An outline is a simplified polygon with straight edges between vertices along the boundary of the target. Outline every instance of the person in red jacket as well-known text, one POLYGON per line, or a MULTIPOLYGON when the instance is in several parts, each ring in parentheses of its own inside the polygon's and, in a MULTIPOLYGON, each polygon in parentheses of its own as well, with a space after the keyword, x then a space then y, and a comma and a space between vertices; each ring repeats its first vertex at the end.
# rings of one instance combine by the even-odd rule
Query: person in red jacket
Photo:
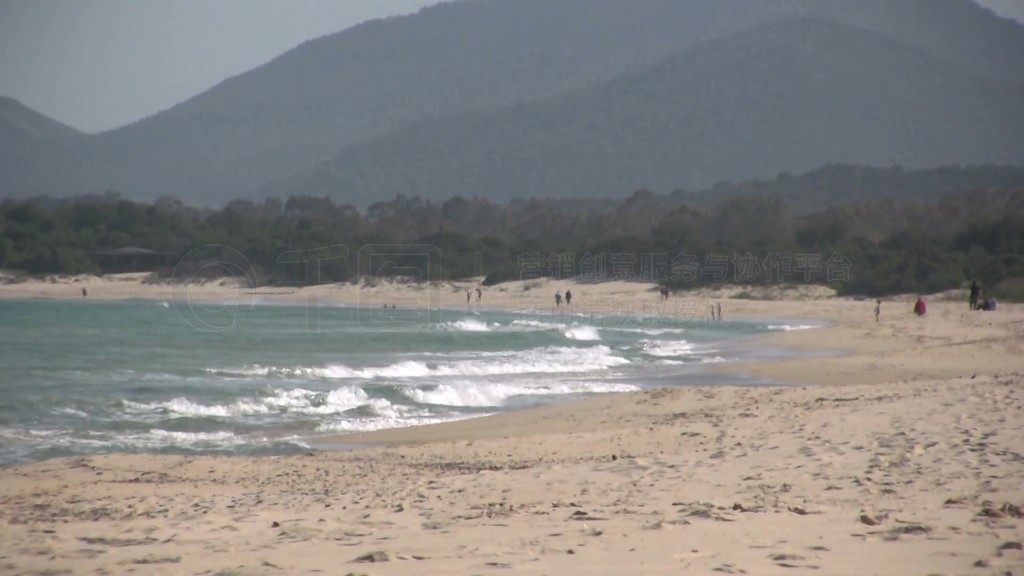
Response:
POLYGON ((919 316, 925 315, 927 311, 926 305, 923 298, 919 297, 916 302, 914 306, 914 313, 919 316))

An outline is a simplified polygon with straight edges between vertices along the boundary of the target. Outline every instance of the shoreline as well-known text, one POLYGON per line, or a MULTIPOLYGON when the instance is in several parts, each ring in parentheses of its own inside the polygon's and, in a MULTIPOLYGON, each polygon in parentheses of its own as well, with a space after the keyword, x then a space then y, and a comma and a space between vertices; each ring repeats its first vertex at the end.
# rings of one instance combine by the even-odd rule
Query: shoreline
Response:
MULTIPOLYGON (((346 446, 351 449, 423 444, 442 441, 456 441, 489 437, 489 430, 509 431, 504 427, 521 419, 520 414, 532 420, 532 414, 524 414, 552 407, 561 407, 555 412, 572 411, 576 405, 595 399, 638 396, 659 389, 798 387, 803 385, 797 382, 778 381, 763 376, 751 375, 740 369, 746 362, 741 359, 698 365, 690 373, 673 375, 677 379, 688 382, 661 386, 646 386, 639 390, 596 394, 586 398, 572 398, 536 406, 502 411, 490 414, 437 423, 326 435, 307 439, 312 450, 329 450, 336 446, 346 446), (467 422, 475 423, 458 425, 467 422)), ((755 357, 762 339, 776 333, 762 333, 724 341, 728 343, 746 342, 733 349, 755 357)), ((806 352, 793 348, 779 348, 771 356, 779 359, 800 357, 806 352)), ((757 319, 735 318, 741 322, 752 322, 757 319)), ((773 319, 783 323, 788 320, 779 318, 773 319)), ((809 319, 793 319, 803 321, 809 319)))
MULTIPOLYGON (((308 450, 326 450, 335 447, 358 448, 393 443, 394 439, 383 442, 376 438, 350 441, 353 434, 374 436, 386 432, 396 438, 416 438, 426 426, 442 426, 464 420, 486 419, 501 414, 527 411, 550 403, 571 404, 593 395, 622 394, 663 387, 734 386, 773 386, 794 384, 747 374, 737 367, 759 358, 780 359, 801 356, 801 352, 792 348, 762 349, 761 340, 767 333, 719 336, 712 342, 701 342, 694 354, 705 356, 704 361, 675 367, 673 372, 627 376, 621 375, 611 380, 635 389, 630 391, 608 392, 592 394, 564 395, 546 401, 532 402, 514 407, 496 406, 486 414, 469 415, 438 422, 350 432, 309 432, 283 438, 292 449, 262 455, 266 457, 299 453, 308 450)), ((580 308, 573 310, 526 310, 506 304, 486 307, 472 306, 471 310, 458 305, 435 310, 441 314, 435 322, 446 325, 474 318, 481 312, 509 313, 547 322, 580 323, 602 330, 609 328, 616 329, 632 319, 580 308)), ((775 317, 771 318, 736 318, 720 323, 721 327, 749 324, 791 326, 793 330, 825 326, 828 322, 775 317)), ((166 306, 168 302, 150 298, 141 298, 93 300, 33 298, 28 300, 43 302, 64 302, 74 305, 144 305, 158 301, 166 306)), ((257 302, 254 307, 301 308, 304 303, 299 300, 257 302)), ((76 457, 108 453, 101 451, 93 454, 67 453, 49 458, 76 457)), ((348 304, 332 302, 329 309, 352 308, 348 304)), ((173 454, 190 453, 186 447, 164 453, 173 454)), ((195 455, 214 455, 222 451, 210 449, 195 455)), ((268 438, 282 439, 273 430, 267 430, 268 438)), ((219 304, 215 301, 199 301, 192 304, 219 304)), ((704 321, 703 325, 714 327, 718 322, 704 321)), ((24 461, 4 464, 8 466, 28 463, 24 461)), ((223 455, 232 455, 230 449, 224 449, 223 455)), ((256 444, 246 443, 247 448, 256 444)), ((147 452, 129 451, 136 454, 147 452)))
MULTIPOLYGON (((1023 565, 1024 447, 1024 305, 1001 305, 997 312, 969 312, 965 302, 930 302, 926 318, 913 317, 910 302, 887 300, 878 324, 871 313, 873 302, 795 294, 778 301, 726 299, 724 291, 693 295, 695 314, 711 299, 721 300, 727 317, 827 319, 833 326, 757 336, 762 345, 809 351, 810 355, 750 362, 742 369, 753 376, 783 378, 798 385, 700 386, 621 393, 416 429, 415 442, 394 440, 392 431, 367 432, 365 438, 389 442, 355 450, 322 450, 294 456, 170 456, 117 454, 56 459, 0 469, 0 573, 37 574, 102 572, 280 574, 319 571, 374 575, 427 574, 700 573, 790 574, 801 569, 826 574, 1003 574, 1023 565), (841 356, 817 356, 822 350, 844 350, 841 356)), ((656 293, 625 284, 571 286, 581 305, 615 314, 656 293)), ((525 309, 543 307, 559 283, 484 293, 486 305, 503 298, 525 309)), ((413 304, 423 293, 402 286, 373 288, 372 297, 413 304)), ((452 287, 441 300, 461 304, 465 287, 452 287)))

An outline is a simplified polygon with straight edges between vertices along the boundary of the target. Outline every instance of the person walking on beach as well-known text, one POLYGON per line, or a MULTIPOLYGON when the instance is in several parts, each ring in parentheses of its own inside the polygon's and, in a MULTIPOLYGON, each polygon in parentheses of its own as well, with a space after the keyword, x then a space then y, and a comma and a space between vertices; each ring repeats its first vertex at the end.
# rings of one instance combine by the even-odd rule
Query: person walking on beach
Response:
POLYGON ((969 306, 972 311, 978 308, 978 300, 980 292, 980 288, 975 279, 971 284, 970 289, 969 306))
POLYGON ((84 286, 81 290, 82 297, 83 299, 87 297, 88 293, 86 288, 84 286))
POLYGON ((556 306, 560 306, 562 299, 562 295, 560 291, 557 291, 555 296, 555 300, 556 306))
POLYGON ((717 312, 718 320, 720 321, 723 319, 722 314, 722 307, 720 303, 718 303, 717 306, 717 312))
POLYGON ((919 297, 916 302, 913 310, 914 310, 915 315, 922 316, 926 314, 927 310, 925 302, 922 297, 919 297))
POLYGON ((880 309, 881 301, 882 300, 878 299, 876 301, 876 305, 874 309, 874 315, 876 319, 876 323, 880 321, 880 309))
POLYGON ((565 299, 567 306, 572 304, 571 303, 572 295, 571 290, 567 290, 565 294, 565 299))
POLYGON ((477 302, 480 302, 482 297, 482 291, 480 287, 476 287, 476 293, 477 299, 476 297, 477 302))

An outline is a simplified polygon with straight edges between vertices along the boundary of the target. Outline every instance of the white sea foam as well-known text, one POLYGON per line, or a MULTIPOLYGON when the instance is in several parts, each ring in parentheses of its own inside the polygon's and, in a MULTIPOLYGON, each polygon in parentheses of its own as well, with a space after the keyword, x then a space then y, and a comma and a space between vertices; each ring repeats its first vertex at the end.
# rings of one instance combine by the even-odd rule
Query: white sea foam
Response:
POLYGON ((24 437, 28 436, 33 437, 40 437, 47 438, 59 436, 67 433, 67 431, 61 430, 39 429, 30 429, 24 430, 9 428, 0 428, 0 437, 24 437))
MULTIPOLYGON (((435 376, 481 376, 538 373, 568 373, 600 370, 631 363, 628 359, 615 354, 606 346, 599 345, 587 348, 563 347, 554 346, 530 349, 518 352, 475 352, 466 359, 437 362, 428 362, 417 360, 405 360, 387 366, 354 368, 339 363, 318 367, 270 367, 256 366, 239 369, 216 369, 219 374, 255 374, 269 376, 275 375, 321 379, 399 379, 435 376)), ((579 336, 586 338, 600 335, 583 330, 579 336)))
POLYGON ((202 370, 209 374, 217 376, 240 378, 241 377, 266 376, 270 375, 270 368, 265 367, 258 365, 242 368, 206 368, 202 370))
POLYGON ((789 331, 811 329, 818 328, 818 325, 792 324, 775 324, 773 325, 768 325, 767 328, 773 331, 789 331))
POLYGON ((123 406, 127 412, 137 414, 156 413, 192 417, 227 417, 263 413, 267 412, 266 408, 260 408, 257 404, 244 401, 240 401, 233 405, 204 405, 195 403, 185 398, 179 397, 165 402, 145 403, 140 403, 129 401, 123 401, 123 406))
POLYGON ((54 409, 54 413, 68 415, 83 418, 87 418, 90 416, 88 414, 80 410, 75 409, 68 407, 62 407, 54 409))
POLYGON ((172 431, 155 428, 144 432, 123 433, 103 432, 90 432, 84 435, 78 430, 15 431, 17 434, 5 434, 4 430, 0 428, 0 438, 7 436, 18 441, 21 446, 27 451, 38 449, 59 447, 66 450, 91 452, 108 449, 112 447, 131 447, 136 449, 149 450, 172 447, 177 448, 210 449, 228 450, 250 442, 254 439, 236 435, 230 431, 196 432, 172 431))
POLYGON ((597 329, 591 326, 582 325, 584 326, 574 326, 564 331, 564 335, 570 340, 585 341, 597 341, 602 340, 597 329))
POLYGON ((349 378, 358 378, 359 376, 356 372, 342 365, 332 365, 321 367, 284 367, 253 365, 248 367, 236 368, 213 368, 203 369, 208 373, 220 376, 241 378, 248 377, 272 377, 295 378, 332 379, 349 378))
POLYGON ((515 329, 531 331, 558 330, 563 330, 567 328, 567 324, 561 323, 548 322, 533 320, 513 320, 509 326, 515 329))
POLYGON ((429 376, 482 376, 536 373, 568 373, 600 370, 628 364, 630 360, 614 354, 607 346, 600 345, 587 348, 561 347, 545 347, 516 352, 493 353, 470 359, 429 364, 418 361, 405 361, 382 368, 366 368, 353 371, 363 378, 411 378, 429 376))
POLYGON ((563 323, 548 322, 535 320, 515 320, 510 323, 509 328, 514 330, 525 331, 556 331, 560 332, 567 338, 571 340, 584 341, 597 341, 601 339, 598 329, 592 326, 584 324, 572 323, 571 325, 563 323))
POLYGON ((348 418, 322 422, 317 428, 317 432, 361 432, 441 423, 472 418, 487 415, 486 413, 477 415, 468 415, 444 417, 414 417, 390 418, 386 417, 368 418, 348 418))
POLYGON ((665 341, 653 340, 640 340, 640 344, 645 355, 660 358, 671 358, 685 356, 692 356, 694 353, 694 345, 684 340, 669 340, 665 341))
POLYGON ((485 322, 470 318, 466 318, 458 321, 442 323, 439 328, 452 331, 477 332, 488 332, 492 330, 492 327, 485 322))
POLYGON ((339 414, 349 410, 363 406, 368 406, 375 411, 379 412, 390 407, 390 403, 383 399, 372 399, 359 387, 343 387, 326 392, 319 392, 298 388, 286 390, 273 390, 271 394, 256 398, 242 398, 230 404, 203 405, 181 397, 162 402, 142 403, 123 401, 126 412, 137 414, 166 414, 189 417, 203 417, 230 418, 270 414, 290 413, 295 414, 318 415, 339 414))
POLYGON ((431 367, 426 363, 418 361, 407 360, 383 367, 369 367, 353 371, 356 377, 367 379, 380 378, 412 378, 428 376, 432 373, 431 367))
POLYGON ((602 326, 603 330, 615 331, 644 334, 650 336, 658 336, 668 334, 683 334, 687 332, 687 330, 682 328, 634 328, 610 326, 602 326))
POLYGON ((322 432, 343 432, 366 431, 440 423, 468 417, 467 415, 446 414, 442 415, 433 410, 426 408, 392 403, 384 399, 370 399, 366 404, 362 405, 358 411, 349 411, 340 415, 323 419, 316 429, 322 432))
MULTIPOLYGON (((235 445, 244 441, 231 432, 224 431, 214 432, 192 432, 170 431, 159 429, 153 429, 148 433, 157 444, 186 445, 191 445, 199 443, 208 443, 222 445, 235 445)), ((145 439, 131 436, 123 438, 130 442, 134 440, 141 444, 146 444, 145 439)))
POLYGON ((281 411, 303 414, 336 414, 362 406, 370 404, 374 400, 369 398, 365 391, 357 387, 342 387, 325 393, 312 391, 299 388, 282 391, 276 391, 274 395, 264 399, 265 405, 281 411))
POLYGON ((445 383, 429 389, 419 389, 413 388, 402 391, 405 395, 417 402, 424 404, 461 407, 481 407, 500 406, 510 398, 518 396, 555 395, 589 393, 610 393, 636 391, 638 387, 627 384, 596 382, 570 382, 551 385, 529 385, 483 382, 475 381, 458 381, 445 383))

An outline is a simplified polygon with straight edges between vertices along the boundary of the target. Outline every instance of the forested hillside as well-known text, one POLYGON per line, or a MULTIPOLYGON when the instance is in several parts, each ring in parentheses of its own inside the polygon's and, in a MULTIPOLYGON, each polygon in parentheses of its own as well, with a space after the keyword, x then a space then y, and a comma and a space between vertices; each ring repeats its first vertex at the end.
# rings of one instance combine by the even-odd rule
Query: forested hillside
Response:
POLYGON ((499 200, 529 197, 615 197, 624 189, 643 187, 665 192, 681 187, 706 187, 718 181, 762 177, 788 171, 806 171, 830 162, 927 167, 949 164, 999 163, 1024 165, 1024 88, 998 80, 983 80, 923 52, 876 33, 820 20, 786 20, 732 35, 677 54, 649 68, 570 95, 491 113, 476 113, 424 122, 365 144, 354 145, 304 180, 284 189, 289 193, 325 195, 360 206, 401 192, 439 200, 454 195, 479 195, 499 200))
POLYGON ((67 196, 116 190, 128 198, 151 201, 168 194, 198 205, 219 206, 234 198, 321 194, 362 207, 399 193, 440 200, 455 195, 503 199, 531 197, 617 197, 622 190, 643 187, 663 192, 812 169, 828 162, 929 167, 947 164, 1023 163, 1024 25, 999 18, 968 0, 645 0, 460 0, 431 7, 413 15, 370 22, 304 44, 255 69, 229 79, 176 106, 114 131, 69 138, 49 129, 30 139, 0 123, 0 196, 67 196))

